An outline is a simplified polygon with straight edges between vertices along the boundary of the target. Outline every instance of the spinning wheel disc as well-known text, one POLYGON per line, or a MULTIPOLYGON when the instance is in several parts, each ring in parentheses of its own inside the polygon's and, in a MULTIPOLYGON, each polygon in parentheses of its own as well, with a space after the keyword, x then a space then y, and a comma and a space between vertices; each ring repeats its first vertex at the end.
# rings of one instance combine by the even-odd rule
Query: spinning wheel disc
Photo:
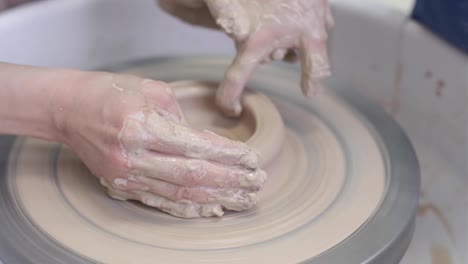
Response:
MULTIPOLYGON (((329 93, 311 102, 301 97, 297 84, 297 73, 277 66, 263 68, 253 78, 249 86, 270 96, 286 124, 284 141, 265 143, 278 145, 278 153, 267 166, 269 178, 256 207, 244 212, 231 212, 220 218, 198 219, 178 219, 138 203, 110 199, 79 159, 67 148, 54 143, 28 138, 2 138, 5 148, 11 148, 8 161, 1 164, 2 198, 0 220, 8 225, 0 227, 0 260, 22 259, 26 262, 71 263, 101 262, 108 263, 178 263, 185 262, 248 263, 264 261, 272 263, 295 263, 303 261, 314 263, 360 263, 368 260, 377 263, 394 263, 403 255, 410 238, 419 189, 419 173, 415 156, 410 143, 395 123, 382 112, 354 97, 329 93)), ((195 79, 218 81, 228 60, 216 59, 168 59, 153 61, 125 68, 125 72, 162 80, 195 79)), ((200 128, 211 129, 231 137, 237 136, 229 126, 220 129, 217 122, 194 123, 200 128)), ((196 112, 186 111, 189 122, 196 112)), ((258 127, 253 126, 249 131, 253 134, 258 127)))

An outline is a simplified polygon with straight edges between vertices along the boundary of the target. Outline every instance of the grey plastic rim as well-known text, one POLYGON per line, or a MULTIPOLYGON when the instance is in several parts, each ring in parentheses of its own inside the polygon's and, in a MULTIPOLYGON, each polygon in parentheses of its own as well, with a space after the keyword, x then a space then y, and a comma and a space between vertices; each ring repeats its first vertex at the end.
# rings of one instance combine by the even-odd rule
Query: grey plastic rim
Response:
MULTIPOLYGON (((419 167, 415 152, 408 138, 396 122, 378 106, 370 102, 362 96, 345 89, 339 89, 338 94, 362 116, 373 127, 376 140, 386 154, 386 161, 389 173, 386 189, 386 193, 374 215, 359 229, 351 236, 331 249, 318 256, 306 261, 306 263, 320 264, 335 263, 374 263, 379 264, 398 263, 404 254, 412 238, 420 188, 420 178, 419 167)), ((14 136, 0 136, 0 261, 6 264, 15 263, 94 263, 88 259, 84 258, 61 246, 36 228, 31 223, 26 221, 21 211, 17 209, 13 195, 6 182, 6 177, 9 154, 15 140, 14 136)), ((116 72, 139 66, 160 63, 168 63, 192 64, 196 62, 199 67, 222 62, 217 67, 225 68, 229 60, 211 57, 194 57, 190 58, 158 58, 128 63, 105 69, 116 72)), ((281 65, 268 66, 265 71, 288 73, 290 77, 299 74, 290 67, 286 68, 281 65)))

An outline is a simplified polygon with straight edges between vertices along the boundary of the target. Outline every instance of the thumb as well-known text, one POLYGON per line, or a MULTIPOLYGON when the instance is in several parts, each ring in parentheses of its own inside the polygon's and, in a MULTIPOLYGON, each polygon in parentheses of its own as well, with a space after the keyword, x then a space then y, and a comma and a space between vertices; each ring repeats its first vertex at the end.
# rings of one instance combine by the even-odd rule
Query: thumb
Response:
POLYGON ((142 89, 147 101, 150 105, 154 105, 170 115, 176 118, 176 121, 186 123, 184 115, 180 106, 170 85, 164 82, 151 80, 152 79, 146 79, 142 81, 142 89))

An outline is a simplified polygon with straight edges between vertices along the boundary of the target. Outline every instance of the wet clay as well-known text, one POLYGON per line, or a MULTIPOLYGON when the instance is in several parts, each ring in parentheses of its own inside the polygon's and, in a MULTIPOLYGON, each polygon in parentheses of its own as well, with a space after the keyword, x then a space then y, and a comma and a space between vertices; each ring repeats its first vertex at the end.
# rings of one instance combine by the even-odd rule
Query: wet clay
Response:
POLYGON ((437 244, 433 244, 432 246, 431 244, 431 254, 432 264, 451 264, 453 263, 451 255, 446 247, 437 244))
MULTIPOLYGON (((199 129, 207 129, 227 137, 245 142, 261 154, 260 167, 264 167, 269 175, 264 187, 255 198, 259 201, 250 209, 240 212, 228 211, 221 217, 190 219, 177 218, 137 202, 109 199, 102 186, 71 150, 54 143, 28 138, 14 147, 7 178, 14 188, 22 212, 33 225, 62 246, 85 258, 102 263, 153 263, 157 260, 166 263, 198 263, 202 262, 247 263, 252 261, 270 263, 297 263, 314 257, 332 248, 358 230, 377 209, 385 190, 385 161, 378 142, 366 123, 352 108, 331 93, 316 99, 313 104, 307 104, 274 95, 271 100, 259 93, 255 96, 249 91, 244 98, 245 111, 241 119, 230 119, 209 108, 217 109, 214 103, 215 91, 208 89, 200 89, 199 85, 178 83, 174 89, 188 122, 199 129), (263 110, 273 105, 280 116, 261 117, 263 110), (256 107, 247 107, 255 101, 256 107)), ((212 205, 202 209, 191 203, 180 214, 217 214, 219 207, 212 205)), ((148 203, 156 203, 170 210, 182 210, 156 197, 148 197, 148 203)), ((125 184, 119 179, 114 185, 125 184)))
POLYGON ((423 203, 419 205, 417 213, 418 216, 423 217, 428 213, 433 213, 440 222, 448 236, 453 240, 454 239, 454 235, 452 230, 447 220, 447 219, 442 212, 438 207, 431 203, 423 203))

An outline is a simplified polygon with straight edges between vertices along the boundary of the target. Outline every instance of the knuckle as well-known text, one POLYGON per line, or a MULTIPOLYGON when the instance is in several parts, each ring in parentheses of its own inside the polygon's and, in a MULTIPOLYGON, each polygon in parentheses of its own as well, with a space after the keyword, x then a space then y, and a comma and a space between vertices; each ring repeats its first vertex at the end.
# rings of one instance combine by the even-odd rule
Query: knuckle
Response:
POLYGON ((144 153, 144 148, 141 148, 148 142, 145 142, 145 138, 141 135, 132 134, 134 135, 129 135, 121 138, 123 139, 121 139, 123 149, 121 151, 125 152, 125 153, 133 158, 137 158, 141 157, 144 153))
POLYGON ((170 108, 172 105, 176 104, 176 98, 174 93, 171 87, 167 83, 160 81, 156 81, 147 79, 143 81, 142 93, 147 97, 151 99, 151 101, 160 107, 164 109, 170 108))
POLYGON ((119 141, 114 144, 118 144, 116 151, 120 156, 124 156, 129 155, 135 157, 139 157, 143 154, 144 150, 143 146, 147 143, 148 138, 144 128, 144 125, 140 122, 144 122, 145 115, 141 119, 144 121, 136 120, 137 117, 128 117, 124 123, 123 127, 119 133, 117 141, 119 141))
POLYGON ((174 93, 170 85, 162 81, 147 79, 146 79, 142 81, 142 85, 145 91, 149 93, 155 93, 155 95, 171 97, 175 96, 174 95, 174 93))
POLYGON ((186 167, 185 179, 184 180, 186 184, 186 186, 193 186, 197 184, 206 174, 205 164, 206 162, 202 160, 191 160, 187 162, 186 167))
POLYGON ((126 171, 125 172, 132 167, 130 161, 118 150, 113 150, 115 151, 111 151, 108 155, 107 161, 114 170, 122 171, 126 171))
POLYGON ((195 175, 187 171, 188 172, 184 175, 183 180, 183 185, 186 186, 194 186, 196 184, 195 179, 195 175))
POLYGON ((183 186, 176 186, 172 195, 173 200, 178 201, 186 199, 190 199, 191 196, 190 193, 189 189, 183 186))

